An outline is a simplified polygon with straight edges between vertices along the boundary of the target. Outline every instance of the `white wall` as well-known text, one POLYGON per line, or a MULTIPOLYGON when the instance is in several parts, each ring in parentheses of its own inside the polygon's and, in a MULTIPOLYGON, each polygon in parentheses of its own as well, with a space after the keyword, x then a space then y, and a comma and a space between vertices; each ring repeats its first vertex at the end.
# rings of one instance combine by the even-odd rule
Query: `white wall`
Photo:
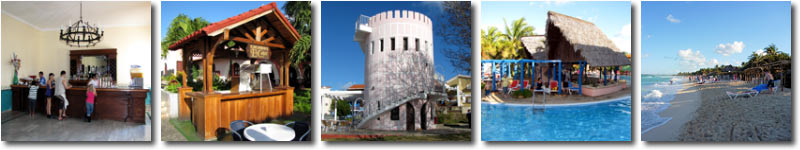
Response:
POLYGON ((19 71, 19 76, 22 77, 29 75, 34 75, 38 74, 37 66, 39 66, 39 61, 41 53, 39 53, 39 41, 41 34, 37 29, 10 16, 2 12, 2 33, 1 31, 2 37, 2 52, 0 58, 0 66, 2 69, 0 76, 0 85, 2 85, 2 89, 8 89, 13 77, 14 69, 10 62, 13 53, 16 53, 21 61, 21 67, 19 71))
POLYGON ((23 24, 18 20, 3 14, 2 19, 2 49, 2 84, 5 89, 11 82, 11 78, 13 75, 13 68, 9 63, 12 52, 17 52, 20 56, 23 66, 21 70, 21 75, 35 74, 41 71, 57 74, 63 70, 69 72, 69 50, 117 48, 117 85, 130 85, 130 65, 140 65, 145 77, 144 82, 145 88, 149 88, 151 81, 151 30, 150 26, 127 27, 109 27, 103 28, 104 34, 102 41, 94 47, 88 48, 82 48, 70 47, 58 39, 60 31, 56 30, 52 31, 40 31, 29 25, 23 24))

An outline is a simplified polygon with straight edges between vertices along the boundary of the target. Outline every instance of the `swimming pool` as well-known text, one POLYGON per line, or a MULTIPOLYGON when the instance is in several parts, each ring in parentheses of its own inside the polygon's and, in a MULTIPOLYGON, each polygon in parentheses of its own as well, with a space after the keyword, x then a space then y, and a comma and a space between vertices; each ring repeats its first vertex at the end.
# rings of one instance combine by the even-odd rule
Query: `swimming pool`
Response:
POLYGON ((631 101, 630 96, 609 101, 589 104, 585 104, 562 106, 549 106, 543 111, 538 107, 534 113, 534 107, 530 105, 497 104, 481 103, 481 109, 482 113, 481 120, 481 137, 482 141, 631 141, 631 101))

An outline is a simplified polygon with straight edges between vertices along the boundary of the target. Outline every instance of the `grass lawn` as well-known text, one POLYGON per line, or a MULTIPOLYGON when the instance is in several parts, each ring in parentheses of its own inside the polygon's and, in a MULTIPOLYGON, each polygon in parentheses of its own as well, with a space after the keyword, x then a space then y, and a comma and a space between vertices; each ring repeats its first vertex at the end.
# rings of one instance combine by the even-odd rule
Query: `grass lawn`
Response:
POLYGON ((195 132, 196 131, 194 127, 191 122, 192 121, 187 120, 181 121, 183 120, 173 119, 169 119, 170 123, 188 140, 186 141, 203 141, 203 139, 198 136, 195 132))
MULTIPOLYGON (((205 141, 195 133, 196 129, 190 120, 186 120, 170 119, 170 123, 172 123, 175 128, 189 141, 205 141)), ((310 123, 310 114, 298 112, 294 112, 292 116, 280 118, 276 119, 266 120, 266 122, 278 124, 284 124, 295 121, 310 123)), ((232 138, 228 132, 222 138, 217 140, 224 141, 230 141, 232 138)))

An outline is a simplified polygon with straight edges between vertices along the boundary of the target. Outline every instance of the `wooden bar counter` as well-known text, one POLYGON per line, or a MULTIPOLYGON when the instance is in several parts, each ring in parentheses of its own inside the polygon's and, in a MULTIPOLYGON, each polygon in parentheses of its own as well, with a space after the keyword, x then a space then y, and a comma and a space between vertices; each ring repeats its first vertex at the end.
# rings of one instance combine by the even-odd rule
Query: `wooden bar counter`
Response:
POLYGON ((201 92, 184 92, 185 96, 178 97, 190 97, 190 100, 185 100, 181 104, 181 114, 191 114, 191 119, 196 128, 198 136, 203 137, 206 139, 211 139, 217 136, 217 132, 222 131, 230 131, 229 126, 232 121, 239 120, 244 120, 256 123, 264 122, 281 117, 291 116, 293 111, 293 87, 283 87, 270 90, 242 92, 234 92, 230 93, 214 92, 205 94, 201 92))
MULTIPOLYGON (((97 88, 98 95, 95 99, 95 109, 92 115, 94 119, 102 119, 141 123, 145 123, 146 111, 145 101, 149 90, 138 88, 97 88)), ((69 104, 66 112, 68 116, 75 118, 83 118, 86 113, 85 103, 86 97, 86 88, 74 86, 71 88, 67 89, 66 93, 69 104)), ((29 92, 29 86, 23 85, 11 85, 12 91, 12 110, 26 112, 29 104, 27 97, 29 92)), ((46 108, 46 100, 44 88, 40 88, 38 92, 37 105, 36 111, 46 115, 45 106, 46 108)), ((58 113, 59 99, 52 97, 52 112, 54 116, 58 113)))

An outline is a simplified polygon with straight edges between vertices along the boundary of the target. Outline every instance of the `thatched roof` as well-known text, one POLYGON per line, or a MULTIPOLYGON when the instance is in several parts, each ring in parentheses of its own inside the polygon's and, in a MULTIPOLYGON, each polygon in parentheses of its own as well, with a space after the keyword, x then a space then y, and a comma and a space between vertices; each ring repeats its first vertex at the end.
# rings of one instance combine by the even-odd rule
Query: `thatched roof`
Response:
MULTIPOLYGON (((574 51, 579 52, 586 61, 593 66, 614 66, 631 65, 630 61, 618 47, 596 26, 593 23, 569 16, 551 11, 549 11, 547 24, 550 24, 561 32, 566 41, 572 45, 574 51)), ((554 33, 548 32, 546 34, 552 34, 554 33)), ((550 25, 546 27, 551 27, 550 25)))
POLYGON ((546 60, 547 58, 547 48, 545 43, 546 37, 542 35, 534 35, 536 36, 521 37, 520 40, 527 51, 531 54, 531 58, 537 60, 546 60))

